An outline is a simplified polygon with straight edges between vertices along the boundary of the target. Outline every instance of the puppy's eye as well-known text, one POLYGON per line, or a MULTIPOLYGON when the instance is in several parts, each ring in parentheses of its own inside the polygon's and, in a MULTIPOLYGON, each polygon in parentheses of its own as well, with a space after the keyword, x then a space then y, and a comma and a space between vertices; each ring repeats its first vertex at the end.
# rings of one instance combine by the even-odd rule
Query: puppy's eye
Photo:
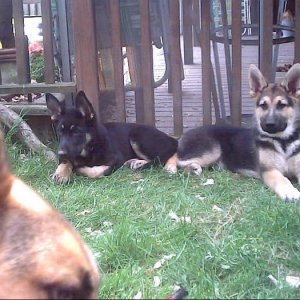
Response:
POLYGON ((70 131, 75 131, 76 127, 75 125, 71 125, 70 127, 70 131))
POLYGON ((266 102, 262 102, 257 105, 264 110, 268 109, 268 104, 266 102))
POLYGON ((77 292, 74 288, 68 287, 53 286, 55 285, 48 287, 47 288, 48 299, 76 299, 76 296, 77 292))
POLYGON ((288 106, 287 105, 287 104, 283 102, 279 101, 277 104, 277 108, 279 109, 283 109, 288 106))

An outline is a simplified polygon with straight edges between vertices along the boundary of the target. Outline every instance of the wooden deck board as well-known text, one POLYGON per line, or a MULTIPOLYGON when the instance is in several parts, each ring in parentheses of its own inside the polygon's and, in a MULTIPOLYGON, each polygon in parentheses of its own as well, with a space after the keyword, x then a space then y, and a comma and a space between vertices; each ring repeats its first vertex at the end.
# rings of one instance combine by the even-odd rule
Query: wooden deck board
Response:
MULTIPOLYGON (((183 123, 184 131, 202 125, 202 97, 201 74, 201 51, 199 47, 194 47, 194 64, 190 65, 184 65, 184 74, 185 78, 182 82, 183 112, 183 123)), ((168 92, 167 81, 166 83, 154 89, 155 101, 155 105, 156 127, 161 130, 169 134, 173 134, 173 96, 168 92)), ((253 63, 258 65, 258 48, 255 46, 242 46, 242 115, 252 115, 254 106, 253 100, 249 96, 248 73, 249 64, 253 63)), ((278 61, 277 65, 292 64, 294 56, 294 43, 280 44, 278 61)), ((227 90, 224 51, 222 51, 222 45, 219 44, 219 53, 225 103, 225 109, 228 116, 229 113, 228 93, 227 90)), ((164 57, 161 49, 154 49, 154 75, 156 80, 162 75, 165 69, 164 64, 164 57)), ((126 92, 126 102, 127 122, 135 122, 134 92, 126 92)), ((286 73, 276 73, 276 81, 280 81, 286 73)))

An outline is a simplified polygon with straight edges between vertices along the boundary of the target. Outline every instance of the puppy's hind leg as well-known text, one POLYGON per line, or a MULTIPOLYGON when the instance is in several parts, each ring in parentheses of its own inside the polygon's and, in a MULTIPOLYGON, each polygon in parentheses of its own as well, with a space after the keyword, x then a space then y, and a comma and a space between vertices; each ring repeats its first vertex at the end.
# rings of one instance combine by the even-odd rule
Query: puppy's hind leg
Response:
POLYGON ((171 174, 175 174, 177 171, 177 166, 178 160, 177 153, 176 153, 166 161, 164 168, 167 172, 171 174))
POLYGON ((143 167, 149 163, 147 160, 137 159, 139 158, 135 158, 133 159, 127 160, 124 164, 124 165, 129 167, 129 168, 134 170, 139 169, 143 167))
POLYGON ((149 164, 150 160, 147 156, 143 154, 138 143, 136 141, 132 140, 130 140, 130 142, 131 146, 137 157, 126 161, 124 164, 124 165, 129 167, 129 168, 134 170, 143 168, 149 164))
POLYGON ((201 162, 197 159, 199 158, 195 158, 195 159, 184 160, 180 160, 178 161, 178 165, 179 167, 184 169, 184 171, 188 173, 190 175, 201 175, 202 171, 202 169, 201 162))

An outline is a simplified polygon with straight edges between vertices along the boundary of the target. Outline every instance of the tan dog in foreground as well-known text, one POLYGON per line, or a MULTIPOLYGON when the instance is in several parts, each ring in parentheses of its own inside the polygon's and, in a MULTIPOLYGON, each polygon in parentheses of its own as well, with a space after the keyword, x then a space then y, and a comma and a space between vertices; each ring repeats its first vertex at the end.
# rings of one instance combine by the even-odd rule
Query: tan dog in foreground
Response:
POLYGON ((10 173, 6 159, 2 133, 0 133, 0 298, 11 299, 89 299, 97 297, 100 278, 98 270, 90 251, 73 228, 66 222, 62 216, 28 186, 10 173))

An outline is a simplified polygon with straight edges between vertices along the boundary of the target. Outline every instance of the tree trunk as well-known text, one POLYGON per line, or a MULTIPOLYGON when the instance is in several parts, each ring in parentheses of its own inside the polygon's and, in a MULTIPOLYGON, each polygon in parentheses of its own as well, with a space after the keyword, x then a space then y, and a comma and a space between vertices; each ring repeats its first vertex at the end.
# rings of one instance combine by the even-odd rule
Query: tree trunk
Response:
POLYGON ((16 135, 20 141, 24 143, 28 148, 35 152, 44 154, 47 159, 53 161, 57 160, 55 153, 46 146, 39 140, 25 121, 16 113, 4 105, 0 103, 0 122, 4 123, 8 128, 16 127, 16 135))

